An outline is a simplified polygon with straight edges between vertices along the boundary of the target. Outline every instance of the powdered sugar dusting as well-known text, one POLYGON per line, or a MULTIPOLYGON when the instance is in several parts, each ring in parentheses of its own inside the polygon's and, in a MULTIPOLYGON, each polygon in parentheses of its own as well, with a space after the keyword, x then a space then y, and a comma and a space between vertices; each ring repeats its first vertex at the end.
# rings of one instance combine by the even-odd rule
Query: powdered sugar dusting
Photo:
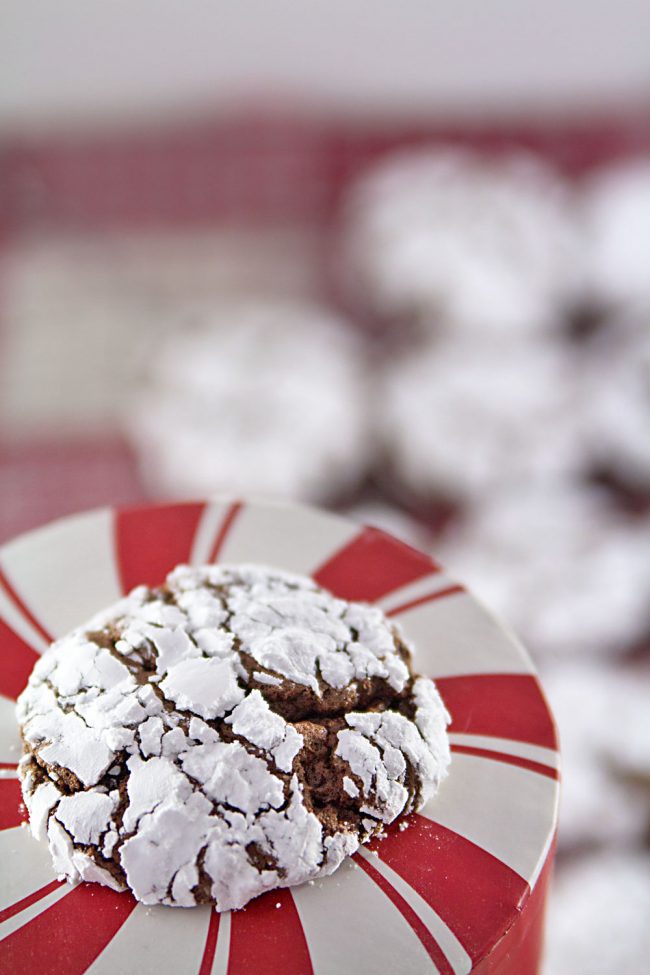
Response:
POLYGON ((207 659, 200 657, 183 660, 171 667, 166 677, 159 685, 166 697, 174 702, 181 709, 190 710, 204 718, 213 718, 220 717, 243 699, 245 691, 238 685, 234 664, 231 660, 207 659))

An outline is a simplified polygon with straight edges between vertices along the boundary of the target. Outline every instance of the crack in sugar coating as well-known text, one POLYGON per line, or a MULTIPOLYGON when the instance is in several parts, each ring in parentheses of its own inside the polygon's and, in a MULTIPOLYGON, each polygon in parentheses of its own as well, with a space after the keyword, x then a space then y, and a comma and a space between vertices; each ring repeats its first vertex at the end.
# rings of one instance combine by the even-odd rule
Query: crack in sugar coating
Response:
POLYGON ((399 815, 420 807, 435 791, 448 767, 447 714, 432 681, 411 674, 409 646, 377 607, 339 600, 306 578, 257 565, 175 568, 161 588, 140 588, 52 646, 37 664, 17 707, 25 753, 19 769, 33 834, 48 843, 57 874, 131 890, 143 903, 185 906, 210 902, 220 910, 240 907, 266 890, 296 884, 333 872, 343 859, 399 815))

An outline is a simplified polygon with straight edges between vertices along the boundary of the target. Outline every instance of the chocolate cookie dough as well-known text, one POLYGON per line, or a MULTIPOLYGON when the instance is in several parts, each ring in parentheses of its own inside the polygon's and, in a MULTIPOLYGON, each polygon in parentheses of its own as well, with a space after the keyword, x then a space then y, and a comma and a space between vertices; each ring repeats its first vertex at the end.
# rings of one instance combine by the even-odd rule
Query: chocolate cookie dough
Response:
POLYGON ((33 835, 48 842, 56 873, 72 881, 91 880, 131 892, 143 903, 182 906, 211 903, 219 910, 238 908, 266 890, 298 884, 333 872, 348 855, 398 817, 420 807, 435 792, 448 767, 447 713, 432 681, 412 674, 408 644, 378 608, 337 599, 308 578, 258 566, 177 567, 160 588, 137 587, 124 599, 58 642, 40 659, 17 705, 25 752, 19 769, 33 835))

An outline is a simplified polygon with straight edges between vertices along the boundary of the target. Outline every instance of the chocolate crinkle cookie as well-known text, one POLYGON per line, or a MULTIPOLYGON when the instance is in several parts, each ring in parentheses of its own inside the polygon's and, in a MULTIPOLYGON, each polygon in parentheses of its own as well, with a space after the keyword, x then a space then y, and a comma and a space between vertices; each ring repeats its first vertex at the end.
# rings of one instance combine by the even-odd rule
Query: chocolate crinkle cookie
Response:
POLYGON ((583 247, 572 193, 560 174, 536 156, 525 152, 481 153, 449 145, 406 149, 388 155, 352 186, 343 208, 345 263, 340 273, 347 290, 380 315, 415 317, 426 331, 498 336, 552 332, 562 311, 573 305, 582 292, 581 260, 583 247))
POLYGON ((211 903, 220 911, 238 908, 268 889, 293 885, 334 872, 343 859, 397 818, 422 806, 432 796, 448 769, 447 713, 432 681, 411 673, 409 645, 378 608, 337 599, 307 578, 257 566, 177 567, 160 588, 137 587, 127 597, 53 645, 39 661, 17 705, 25 752, 19 768, 33 835, 48 842, 56 873, 72 881, 97 881, 118 890, 129 889, 143 903, 182 906, 211 903))

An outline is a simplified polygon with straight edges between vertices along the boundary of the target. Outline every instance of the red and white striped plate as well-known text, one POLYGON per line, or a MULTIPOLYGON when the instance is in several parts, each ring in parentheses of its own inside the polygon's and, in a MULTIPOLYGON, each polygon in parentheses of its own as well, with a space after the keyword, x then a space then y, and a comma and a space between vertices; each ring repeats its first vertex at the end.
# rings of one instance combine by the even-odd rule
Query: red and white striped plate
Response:
POLYGON ((118 510, 103 509, 60 521, 22 536, 0 549, 0 973, 4 975, 150 975, 169 972, 175 975, 337 975, 355 973, 534 975, 539 960, 544 900, 553 851, 558 799, 558 755, 553 721, 526 653, 463 588, 450 580, 433 560, 382 532, 304 507, 219 501, 118 510), (417 647, 416 669, 435 678, 451 714, 452 769, 438 796, 401 830, 394 826, 385 841, 372 843, 323 882, 266 894, 241 911, 219 915, 206 907, 187 910, 139 906, 131 896, 94 885, 69 886, 54 880, 47 851, 26 830, 15 767, 20 750, 12 705, 39 654, 56 638, 139 583, 157 584, 175 564, 217 561, 254 561, 312 575, 324 587, 345 598, 375 602, 398 621, 417 647))

